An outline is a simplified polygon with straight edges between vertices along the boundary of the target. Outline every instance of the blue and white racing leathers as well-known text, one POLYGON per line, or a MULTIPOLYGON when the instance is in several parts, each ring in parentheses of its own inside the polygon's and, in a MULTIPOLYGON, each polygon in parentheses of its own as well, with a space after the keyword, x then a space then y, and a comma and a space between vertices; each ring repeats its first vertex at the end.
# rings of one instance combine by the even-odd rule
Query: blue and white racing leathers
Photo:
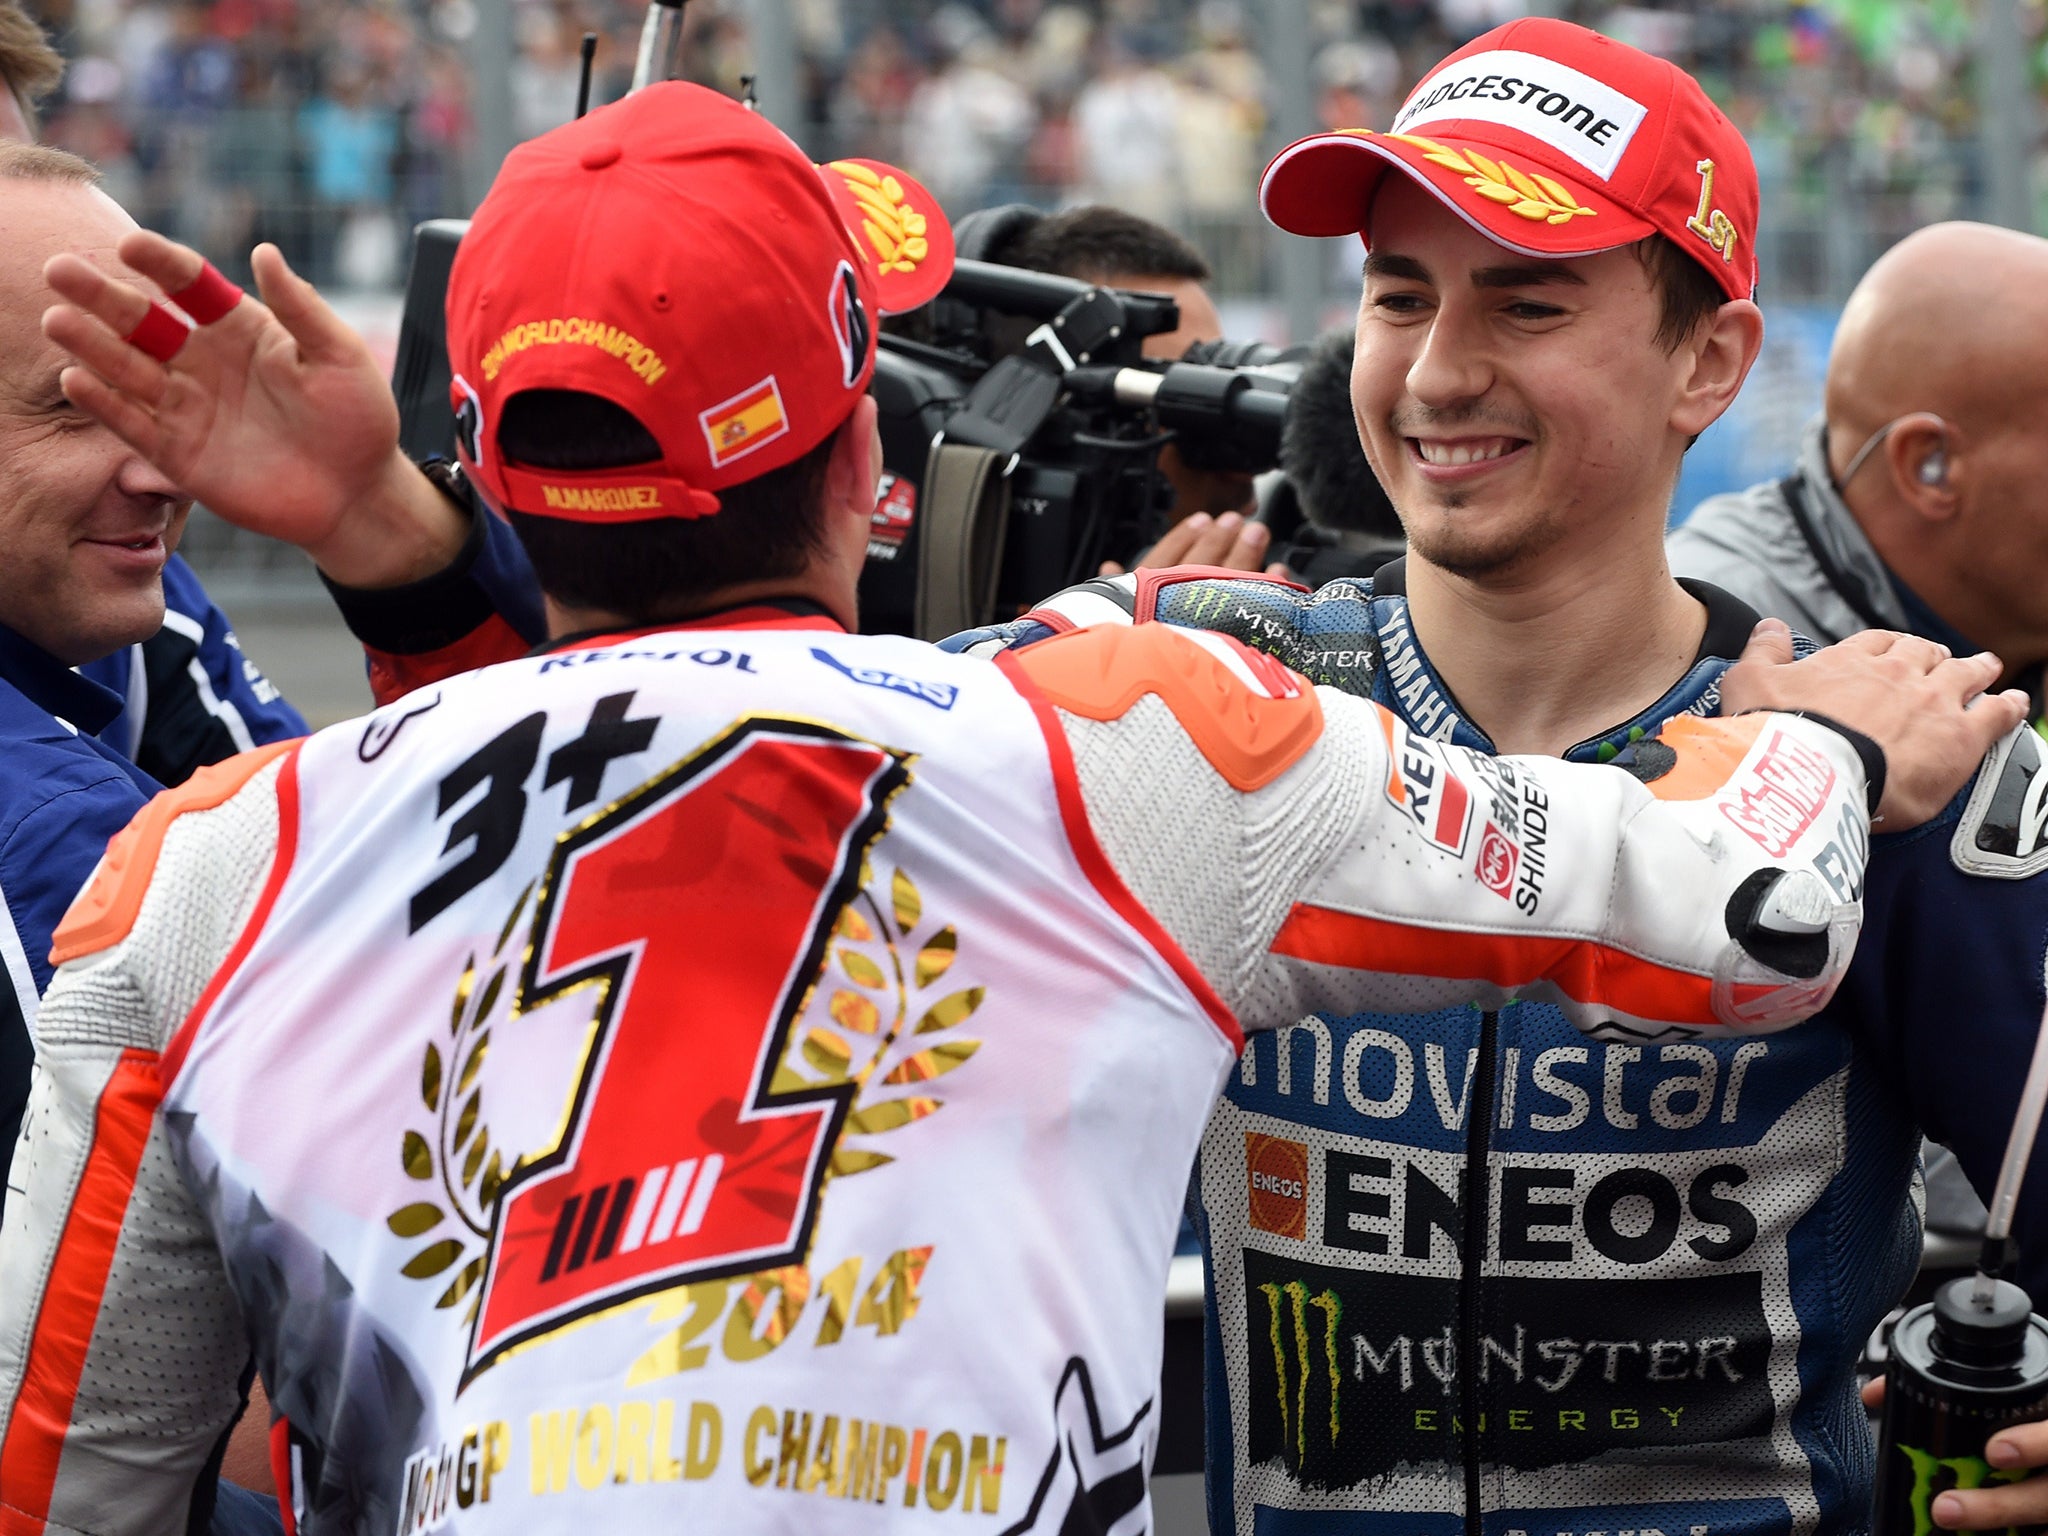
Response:
MULTIPOLYGON (((2042 1011, 2048 893, 2038 815, 2044 754, 2026 730, 2001 743, 1972 789, 1940 819, 1872 849, 1864 940, 1841 994, 1815 1021, 1764 1041, 1590 1043, 1549 1006, 1309 1019, 1250 1046, 1204 1138, 1196 1215, 1207 1249, 1208 1482, 1212 1530, 1251 1536, 1583 1536, 1619 1532, 1733 1536, 1865 1530, 1874 1454, 1854 1375, 1860 1347, 1912 1277, 1920 1247, 1914 1164, 1920 1126, 1955 1148, 1980 1188, 1989 1188, 2042 1011)), ((1426 735, 1491 752, 1415 643, 1397 561, 1370 582, 1338 580, 1312 595, 1279 583, 1164 572, 1083 584, 1018 622, 956 638, 947 648, 981 651, 1120 616, 1224 630, 1313 678, 1373 697, 1426 735)), ((1688 583, 1710 612, 1698 658, 1662 700, 1566 755, 1605 761, 1670 714, 1716 710, 1719 678, 1748 637, 1756 615, 1722 592, 1688 583)), ((1504 900, 1542 903, 1549 855, 1543 806, 1443 808, 1443 836, 1484 840, 1504 900)), ((2048 1181, 2035 1177, 2020 1228, 2030 1252, 2048 1246, 2048 1181)), ((1855 879, 1863 831, 1846 825, 1823 877, 1855 879)), ((1767 810, 1762 836, 1801 815, 1797 793, 1767 810)))

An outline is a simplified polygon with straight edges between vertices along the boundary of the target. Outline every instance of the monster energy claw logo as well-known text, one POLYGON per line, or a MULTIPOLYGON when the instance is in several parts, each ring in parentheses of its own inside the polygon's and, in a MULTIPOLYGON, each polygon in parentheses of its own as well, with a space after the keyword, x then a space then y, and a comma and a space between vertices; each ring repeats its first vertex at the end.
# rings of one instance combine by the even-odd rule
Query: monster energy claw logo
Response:
POLYGON ((1924 1450, 1898 1443, 1895 1448, 1912 1465, 1914 1477, 1909 1497, 1909 1506, 1913 1520, 1913 1536, 1936 1536, 1937 1528, 1931 1514, 1931 1504, 1937 1492, 1946 1491, 1937 1487, 1942 1472, 1947 1471, 1953 1478, 1950 1488, 1961 1492, 1976 1489, 1990 1482, 2015 1482, 2026 1476, 2025 1469, 1993 1469, 1979 1456, 1937 1458, 1924 1450))
POLYGON ((1325 1315, 1323 1362, 1328 1370, 1329 1390, 1328 1440, 1334 1448, 1339 1432, 1339 1374, 1337 1338, 1342 1306, 1335 1291, 1327 1289, 1311 1298, 1306 1285, 1296 1279, 1283 1285, 1267 1282, 1256 1287, 1269 1303, 1269 1339, 1273 1350, 1284 1440, 1290 1432, 1295 1444, 1297 1464, 1306 1460, 1308 1447, 1306 1421, 1307 1395, 1313 1371, 1307 1314, 1311 1306, 1325 1315), (1298 1378, 1290 1405, 1287 1351, 1283 1336, 1282 1295, 1291 1303, 1292 1337, 1299 1363, 1298 1378))

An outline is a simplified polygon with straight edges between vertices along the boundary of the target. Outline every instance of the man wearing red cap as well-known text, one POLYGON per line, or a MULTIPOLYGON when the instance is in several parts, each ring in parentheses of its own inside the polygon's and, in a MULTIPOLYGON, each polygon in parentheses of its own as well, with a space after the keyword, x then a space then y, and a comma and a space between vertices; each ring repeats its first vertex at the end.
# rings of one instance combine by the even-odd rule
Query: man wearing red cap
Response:
MULTIPOLYGON (((1196 1134, 1243 1037, 1313 1010, 1545 997, 1592 1033, 1658 1040, 1762 1033, 1816 1007, 1848 962, 1858 905, 1813 868, 1853 831, 1884 755, 1854 731, 1778 713, 1682 725, 1621 771, 1483 757, 1437 744, 1222 637, 1119 627, 1058 640, 995 669, 905 639, 848 635, 877 476, 871 309, 924 302, 947 276, 944 222, 915 183, 861 161, 816 167, 763 119, 706 90, 658 85, 516 150, 480 211, 452 274, 448 316, 466 472, 515 523, 545 593, 551 642, 538 653, 400 698, 368 719, 234 760, 157 800, 119 839, 57 933, 36 1090, 0 1259, 0 1478, 9 1530, 159 1531, 199 1470, 247 1332, 277 1412, 276 1463, 300 1531, 642 1529, 876 1531, 966 1514, 1005 1532, 1143 1529, 1158 1369, 1158 1297, 1196 1134), (1539 805, 1557 841, 1539 911, 1502 900, 1470 826, 1539 805), (1728 820, 1796 787, 1812 825, 1731 841, 1728 820), (1221 899, 1187 899, 1196 858, 1236 874, 1221 899), (1152 830, 1171 815, 1200 843, 1163 850, 1152 830)), ((50 322, 92 369, 65 375, 75 399, 164 451, 232 354, 241 380, 295 381, 268 404, 233 401, 233 431, 356 365, 271 254, 257 268, 294 323, 208 286, 197 335, 128 284, 58 261, 49 277, 83 306, 50 322)), ((1909 818, 1943 804, 2019 701, 1973 697, 1994 665, 1918 649, 1746 669, 1756 698, 1828 697, 1889 754, 1886 813, 1909 818)), ((139 235, 122 247, 135 268, 217 285, 183 249, 139 235)), ((365 504, 437 494, 386 454, 365 504)), ((280 498, 306 490, 275 441, 280 498)))
MULTIPOLYGON (((1250 1048, 1205 1137, 1199 1185, 1210 1258, 1210 1491, 1213 1528, 1241 1532, 1851 1531, 1865 1528, 1873 1460, 1854 1381, 1861 1346, 1910 1280, 1919 1243, 1912 1188, 1918 1127, 1954 1147, 1981 1189, 1990 1187, 2042 1011, 2048 888, 2024 859, 2015 817, 2045 765, 2032 736, 2003 741, 1933 836, 1877 838, 1870 865, 1866 940, 1842 994, 1807 1028, 1768 1042, 1585 1045, 1546 1004, 1525 1000, 1493 1012, 1312 1019, 1250 1048), (1284 1156, 1315 1192, 1304 1224, 1277 1222, 1260 1182, 1284 1156)), ((1723 679, 1757 617, 1722 591, 1670 577, 1662 537, 1682 452, 1730 403, 1757 354, 1755 168, 1739 135, 1690 78, 1669 64, 1562 22, 1529 19, 1481 36, 1422 81, 1387 132, 1323 133, 1280 154, 1261 189, 1268 216, 1304 236, 1362 235, 1368 247, 1352 391, 1361 437, 1409 535, 1409 558, 1307 597, 1267 583, 1156 573, 1078 588, 1027 621, 966 643, 1013 643, 1118 614, 1233 632, 1316 679, 1376 698, 1421 733, 1473 747, 1607 761, 1667 716, 1724 709, 1723 679)), ((1536 911, 1549 901, 1553 830, 1528 814, 1480 832, 1501 894, 1536 911)), ((2044 1517, 2036 1489, 1957 1491, 1943 1483, 1925 1508, 1945 1527, 2027 1525, 2044 1517)), ((2037 1167, 2019 1229, 2028 1253, 2048 1242, 2048 1170, 2037 1167)), ((2008 1433, 1991 1459, 2002 1469, 2041 1460, 2038 1445, 2008 1433)))

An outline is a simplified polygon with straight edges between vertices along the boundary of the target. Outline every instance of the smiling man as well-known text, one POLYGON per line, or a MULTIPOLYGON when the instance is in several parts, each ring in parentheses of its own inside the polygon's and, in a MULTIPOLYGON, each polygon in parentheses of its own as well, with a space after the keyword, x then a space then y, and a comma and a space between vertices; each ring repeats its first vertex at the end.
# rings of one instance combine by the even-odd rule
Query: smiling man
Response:
MULTIPOLYGON (((1920 1226, 1911 1194, 1918 1127, 1953 1146, 1979 1189, 1988 1189, 2041 1014, 2048 883, 2015 849, 2011 810, 2043 763, 2033 736, 2015 732, 1928 832, 1873 840, 1867 930, 1844 991, 1808 1026, 1753 1052, 1708 1043, 1574 1042, 1548 1006, 1311 1019, 1249 1049, 1205 1135, 1198 1186, 1208 1265, 1209 1490, 1212 1530, 1251 1536, 1434 1536, 1646 1530, 1749 1536, 1866 1530, 1874 1454, 1855 1393, 1859 1349, 1913 1274, 1920 1226)), ((1430 73, 1386 132, 1330 132, 1289 147, 1266 172, 1264 211, 1287 231, 1367 243, 1351 395, 1362 443, 1406 526, 1408 558, 1315 592, 1172 570, 1085 584, 1019 622, 955 643, 979 651, 1118 615, 1225 630, 1321 681, 1376 697, 1420 733, 1479 749, 1608 761, 1668 716, 1718 710, 1722 676, 1758 619, 1728 593, 1670 575, 1662 531, 1684 450, 1730 404, 1758 353, 1756 174, 1743 139, 1692 80, 1671 65, 1563 22, 1528 19, 1481 36, 1430 73)), ((1451 847, 1477 847, 1502 901, 1541 911, 1555 849, 1543 806, 1414 805, 1451 847)), ((2038 1484, 1939 1494, 1937 1524, 2003 1527, 2040 1520, 2038 1484)), ((1780 804, 1731 808, 1728 837, 1776 839, 1809 820, 1792 771, 1780 804)), ((2038 1165, 2019 1219, 2026 1253, 2048 1244, 2048 1182, 2038 1165)), ((1853 839, 1823 856, 1824 875, 1855 882, 1853 839)), ((2001 1468, 2048 1459, 2048 1446, 2018 1436, 2001 1468)))
POLYGON ((32 1020, 50 976, 48 937, 112 837, 155 790, 204 762, 258 742, 301 734, 305 725, 241 654, 189 571, 173 566, 183 610, 166 621, 166 571, 191 505, 170 479, 66 399, 58 382, 64 355, 38 328, 52 295, 42 279, 43 262, 59 251, 75 251, 110 269, 120 269, 113 248, 134 222, 97 188, 92 166, 64 152, 21 143, 0 143, 0 174, 8 216, 0 228, 0 738, 9 771, 0 792, 0 962, 0 1186, 4 1186, 30 1078, 32 1020), (120 654, 150 642, 180 675, 153 707, 141 696, 158 665, 120 654))

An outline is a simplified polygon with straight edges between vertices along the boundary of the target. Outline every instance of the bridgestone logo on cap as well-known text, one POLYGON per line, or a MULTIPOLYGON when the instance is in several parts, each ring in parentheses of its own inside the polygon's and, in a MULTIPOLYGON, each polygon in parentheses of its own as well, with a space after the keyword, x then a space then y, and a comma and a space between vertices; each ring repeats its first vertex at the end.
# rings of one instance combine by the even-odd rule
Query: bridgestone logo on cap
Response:
POLYGON ((1610 178, 1647 113, 1647 107, 1596 79, 1555 61, 1515 50, 1496 50, 1465 58, 1431 76, 1418 88, 1396 118, 1391 132, 1399 134, 1451 119, 1477 119, 1510 127, 1553 146, 1605 181, 1610 178))

